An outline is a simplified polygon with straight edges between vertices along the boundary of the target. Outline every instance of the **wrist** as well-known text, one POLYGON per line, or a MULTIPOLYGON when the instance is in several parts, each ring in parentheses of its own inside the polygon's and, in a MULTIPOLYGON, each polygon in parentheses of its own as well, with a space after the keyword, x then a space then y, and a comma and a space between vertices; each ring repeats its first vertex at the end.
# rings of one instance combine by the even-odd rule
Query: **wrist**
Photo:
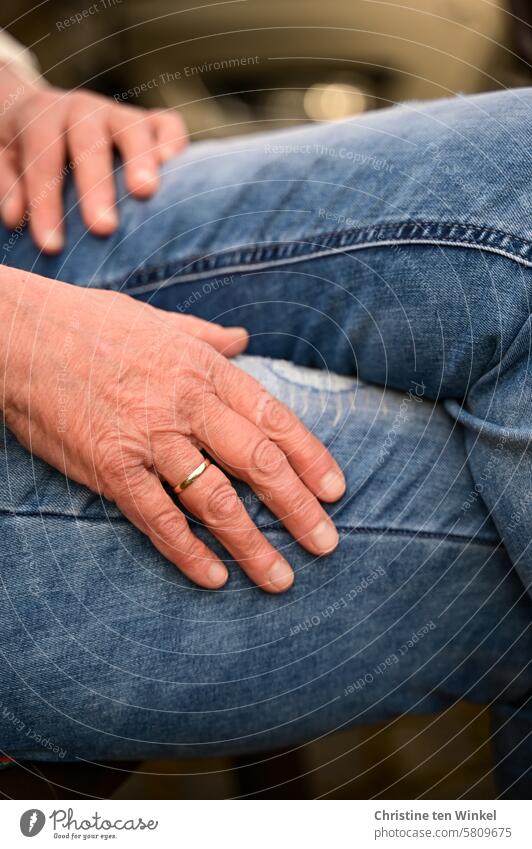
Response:
POLYGON ((2 375, 2 390, 0 394, 0 407, 9 421, 10 413, 18 411, 25 405, 20 402, 27 397, 31 370, 31 360, 36 353, 34 349, 36 331, 39 323, 40 314, 50 294, 50 286, 56 286, 55 281, 50 281, 33 274, 4 266, 0 266, 0 367, 2 375))

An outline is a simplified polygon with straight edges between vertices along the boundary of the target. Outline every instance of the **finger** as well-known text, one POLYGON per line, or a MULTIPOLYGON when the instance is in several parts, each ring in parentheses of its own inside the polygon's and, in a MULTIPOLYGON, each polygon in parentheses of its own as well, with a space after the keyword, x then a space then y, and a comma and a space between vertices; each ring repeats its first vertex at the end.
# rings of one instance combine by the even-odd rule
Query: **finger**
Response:
POLYGON ((214 383, 218 397, 235 411, 257 426, 263 434, 279 446, 296 472, 309 489, 323 501, 336 501, 344 494, 346 485, 344 476, 339 466, 325 447, 305 426, 291 410, 264 389, 259 382, 246 373, 222 360, 218 360, 213 372, 214 383))
POLYGON ((249 340, 249 335, 246 329, 242 327, 227 327, 192 316, 183 316, 174 313, 170 314, 177 325, 180 331, 199 338, 209 344, 226 357, 231 357, 240 354, 247 347, 249 340))
POLYGON ((120 153, 124 162, 125 181, 127 190, 139 197, 148 197, 158 188, 158 164, 154 149, 154 141, 146 115, 142 112, 122 106, 118 106, 110 111, 110 125, 113 141, 120 153))
MULTIPOLYGON (((252 521, 230 482, 223 472, 211 464, 190 486, 177 496, 188 510, 204 523, 248 575, 252 581, 268 592, 283 592, 292 585, 294 578, 293 571, 286 561, 266 539, 252 521)), ((154 461, 159 472, 173 487, 182 482, 204 459, 200 452, 184 440, 176 440, 173 436, 163 437, 159 436, 153 447, 154 461)))
POLYGON ((188 136, 184 122, 179 113, 174 111, 168 111, 156 110, 150 114, 149 120, 155 139, 155 145, 154 149, 161 163, 164 163, 181 151, 186 145, 188 140, 188 136))
POLYGON ((149 537, 151 541, 164 557, 173 563, 192 581, 203 587, 211 589, 221 587, 227 581, 228 575, 226 567, 208 547, 192 533, 185 517, 162 487, 160 480, 153 473, 143 470, 142 474, 124 491, 115 500, 119 509, 136 527, 149 537))
POLYGON ((24 214, 25 209, 23 183, 21 178, 15 165, 15 161, 10 151, 3 149, 0 153, 0 207, 2 219, 5 226, 10 229, 16 227, 20 222, 24 214))
POLYGON ((63 223, 62 187, 66 145, 63 125, 55 119, 53 109, 49 109, 45 114, 26 128, 21 134, 20 139, 25 193, 27 197, 30 216, 30 228, 36 244, 46 253, 55 253, 61 250, 64 242, 63 223))
POLYGON ((217 398, 210 396, 205 398, 204 413, 194 423, 193 435, 203 444, 216 459, 220 458, 226 468, 237 477, 247 482, 281 521, 296 540, 314 554, 322 555, 331 552, 338 544, 338 533, 333 523, 314 495, 298 477, 281 449, 250 422, 226 406, 217 398))
POLYGON ((96 235, 107 236, 117 228, 118 217, 114 207, 116 196, 113 175, 112 142, 105 115, 96 101, 93 106, 87 101, 87 107, 79 116, 74 118, 68 129, 68 144, 71 158, 74 164, 73 174, 79 197, 81 213, 86 226, 96 235))

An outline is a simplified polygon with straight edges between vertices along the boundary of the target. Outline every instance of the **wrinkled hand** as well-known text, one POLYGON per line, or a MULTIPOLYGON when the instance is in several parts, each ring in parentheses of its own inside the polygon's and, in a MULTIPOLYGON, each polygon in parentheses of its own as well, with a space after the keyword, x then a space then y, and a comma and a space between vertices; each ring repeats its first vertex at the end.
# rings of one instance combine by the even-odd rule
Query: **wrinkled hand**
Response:
POLYGON ((206 525, 253 581, 272 593, 288 589, 294 579, 292 569, 255 526, 222 468, 248 483, 303 546, 316 555, 330 552, 338 542, 336 529, 317 499, 333 501, 342 495, 345 485, 342 473, 326 449, 285 406, 225 357, 240 352, 248 342, 244 329, 230 329, 159 310, 118 293, 82 289, 26 274, 23 281, 9 287, 9 297, 17 306, 3 323, 2 338, 11 340, 3 353, 8 381, 4 407, 8 425, 28 448, 70 477, 112 500, 164 555, 194 581, 207 589, 222 586, 228 577, 226 567, 209 548, 194 535, 186 519, 161 481, 177 487, 202 461, 201 447, 207 451, 214 462, 178 497, 180 502, 206 525))
POLYGON ((113 171, 113 146, 118 150, 124 163, 126 188, 138 198, 149 197, 158 187, 158 166, 180 151, 187 141, 184 123, 177 113, 133 107, 87 91, 70 92, 51 87, 35 87, 20 81, 0 115, 0 205, 3 222, 9 228, 15 228, 23 218, 28 218, 32 235, 39 248, 51 253, 61 250, 64 241, 62 191, 66 162, 71 166, 79 196, 81 213, 86 226, 95 234, 105 236, 113 232, 117 225, 113 171))

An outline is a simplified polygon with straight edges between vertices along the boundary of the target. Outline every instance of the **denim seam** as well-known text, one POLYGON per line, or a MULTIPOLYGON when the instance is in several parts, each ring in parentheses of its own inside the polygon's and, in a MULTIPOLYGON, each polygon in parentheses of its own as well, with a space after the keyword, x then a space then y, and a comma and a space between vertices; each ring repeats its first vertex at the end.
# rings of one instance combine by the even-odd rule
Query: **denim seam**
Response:
POLYGON ((125 279, 116 277, 101 281, 102 287, 113 288, 125 284, 128 292, 141 294, 159 287, 208 278, 214 274, 247 272, 279 265, 290 264, 363 249, 407 245, 436 245, 479 250, 500 255, 526 267, 532 267, 532 242, 520 236, 485 226, 455 222, 418 221, 404 221, 318 234, 282 242, 271 242, 230 249, 208 255, 173 260, 169 262, 133 271, 125 279), (176 271, 177 264, 188 271, 176 271))
POLYGON ((442 532, 410 529, 364 526, 348 526, 336 525, 337 530, 356 534, 358 533, 372 535, 380 534, 384 536, 417 537, 423 539, 431 539, 441 541, 447 541, 462 544, 472 544, 484 546, 495 547, 503 543, 497 539, 490 540, 482 537, 473 537, 461 534, 446 533, 442 532))
MULTIPOLYGON (((357 526, 336 524, 336 530, 348 533, 394 536, 405 536, 436 540, 479 545, 492 547, 500 544, 500 540, 491 540, 481 537, 471 537, 467 535, 428 531, 404 528, 395 528, 364 526, 357 526)), ((53 518, 94 523, 109 523, 109 517, 92 517, 51 511, 31 512, 23 512, 19 511, 15 514, 11 510, 0 509, 0 516, 44 519, 53 518)), ((271 531, 284 531, 283 527, 278 524, 273 523, 267 527, 271 531)), ((118 521, 129 524, 129 520, 123 516, 111 516, 113 522, 118 521)))

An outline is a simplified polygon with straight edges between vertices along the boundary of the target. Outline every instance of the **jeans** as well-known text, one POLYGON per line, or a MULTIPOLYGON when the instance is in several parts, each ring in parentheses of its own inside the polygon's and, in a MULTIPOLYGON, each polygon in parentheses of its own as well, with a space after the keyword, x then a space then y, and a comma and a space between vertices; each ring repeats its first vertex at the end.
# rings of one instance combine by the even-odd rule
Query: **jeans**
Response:
MULTIPOLYGON (((227 587, 213 593, 192 585, 110 504, 29 455, 5 429, 1 471, 0 532, 2 551, 0 610, 1 749, 19 759, 184 757, 249 752, 296 744, 352 725, 447 709, 460 698, 488 706, 492 718, 494 762, 502 798, 527 798, 532 787, 532 595, 532 452, 532 377, 529 367, 532 279, 531 168, 532 90, 525 89, 472 97, 407 104, 340 122, 194 145, 164 167, 160 191, 144 203, 126 196, 118 163, 120 229, 104 241, 85 232, 71 181, 65 190, 67 245, 58 257, 40 255, 27 233, 0 231, 5 263, 82 286, 121 290, 156 306, 250 329, 251 347, 238 363, 296 411, 333 453, 346 473, 348 491, 340 502, 327 508, 340 531, 341 542, 334 554, 317 559, 298 546, 249 489, 237 486, 252 517, 297 570, 295 587, 280 597, 256 589, 233 564, 227 587)), ((193 519, 197 533, 221 552, 207 531, 193 519)))

